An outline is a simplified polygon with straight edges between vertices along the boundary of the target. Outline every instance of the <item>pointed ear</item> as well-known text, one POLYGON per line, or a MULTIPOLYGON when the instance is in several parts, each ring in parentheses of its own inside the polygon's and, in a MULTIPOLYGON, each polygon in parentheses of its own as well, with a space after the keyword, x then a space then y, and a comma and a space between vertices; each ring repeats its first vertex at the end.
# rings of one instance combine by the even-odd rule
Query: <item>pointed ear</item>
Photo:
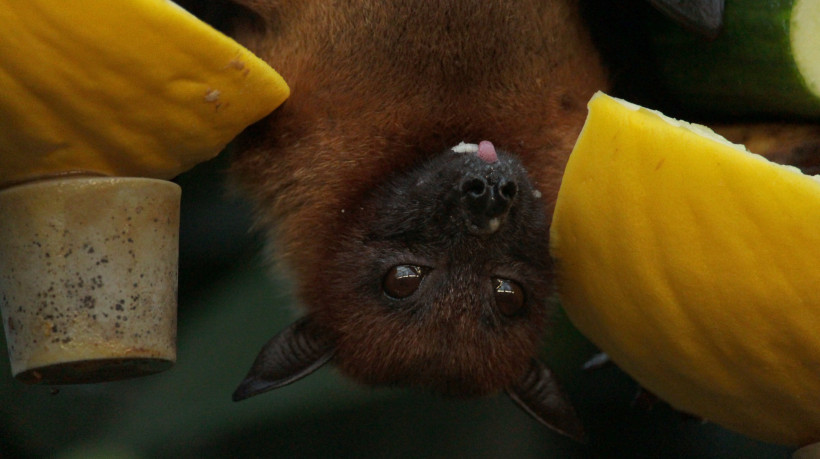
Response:
POLYGON ((263 12, 272 7, 270 6, 272 2, 269 0, 233 0, 234 3, 241 5, 250 10, 259 13, 263 12))
POLYGON ((271 0, 231 0, 235 3, 258 15, 261 19, 266 20, 278 17, 280 11, 284 6, 281 1, 271 0))
POLYGON ((553 374, 544 364, 537 360, 533 359, 527 373, 515 384, 507 390, 508 395, 525 411, 538 421, 550 428, 575 440, 580 442, 584 441, 584 432, 580 421, 569 399, 563 391, 553 374))
POLYGON ((649 0, 650 4, 673 20, 708 39, 715 39, 720 32, 723 26, 723 16, 725 0, 691 0, 687 1, 675 0, 649 0))
POLYGON ((233 401, 239 401, 258 394, 290 384, 308 375, 319 368, 331 359, 335 352, 335 345, 313 322, 309 316, 298 320, 266 343, 261 350, 244 380, 239 385, 233 394, 233 401))

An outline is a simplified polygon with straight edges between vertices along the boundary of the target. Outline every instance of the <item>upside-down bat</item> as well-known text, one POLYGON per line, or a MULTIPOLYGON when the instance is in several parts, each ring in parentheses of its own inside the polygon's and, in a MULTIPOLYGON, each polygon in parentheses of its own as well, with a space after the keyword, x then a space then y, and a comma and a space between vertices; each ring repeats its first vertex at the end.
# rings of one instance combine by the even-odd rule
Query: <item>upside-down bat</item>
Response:
POLYGON ((243 134, 231 171, 255 204, 257 220, 275 242, 275 253, 293 275, 296 296, 306 310, 305 316, 268 342, 234 395, 236 401, 293 382, 332 359, 342 373, 365 384, 421 386, 446 395, 476 396, 505 391, 526 411, 555 430, 579 439, 584 432, 571 404, 548 368, 535 358, 550 320, 551 264, 548 249, 550 219, 565 163, 584 121, 587 101, 595 91, 608 88, 609 79, 574 1, 405 0, 401 1, 243 0, 253 17, 236 28, 237 39, 277 68, 290 85, 293 93, 281 108, 243 134))

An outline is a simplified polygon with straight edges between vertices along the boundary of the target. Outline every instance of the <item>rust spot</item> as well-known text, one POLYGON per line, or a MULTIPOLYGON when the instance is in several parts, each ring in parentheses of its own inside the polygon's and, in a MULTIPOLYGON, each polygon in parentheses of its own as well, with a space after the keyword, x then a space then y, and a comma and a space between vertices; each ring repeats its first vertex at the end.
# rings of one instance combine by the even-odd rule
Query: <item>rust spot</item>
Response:
POLYGON ((87 295, 81 300, 82 304, 82 306, 88 309, 92 309, 94 308, 96 303, 96 299, 93 297, 89 295, 87 295))

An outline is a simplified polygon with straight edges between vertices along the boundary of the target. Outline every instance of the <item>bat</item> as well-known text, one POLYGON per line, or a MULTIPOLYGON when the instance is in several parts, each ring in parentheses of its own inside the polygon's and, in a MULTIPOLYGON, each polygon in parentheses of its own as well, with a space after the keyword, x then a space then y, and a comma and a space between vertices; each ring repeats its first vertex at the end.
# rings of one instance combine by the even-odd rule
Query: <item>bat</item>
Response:
POLYGON ((532 417, 561 433, 580 440, 585 434, 574 408, 552 372, 537 357, 551 319, 552 268, 548 250, 549 225, 564 166, 586 116, 586 103, 595 91, 609 88, 609 78, 580 15, 577 0, 507 2, 470 0, 431 2, 425 0, 324 2, 316 0, 284 1, 244 0, 249 13, 234 29, 237 39, 277 68, 291 87, 292 95, 276 112, 244 132, 231 165, 232 176, 254 204, 257 225, 267 233, 277 260, 290 275, 305 315, 266 343, 232 398, 239 400, 295 382, 330 361, 345 375, 366 385, 419 386, 447 396, 470 397, 505 392, 532 417))

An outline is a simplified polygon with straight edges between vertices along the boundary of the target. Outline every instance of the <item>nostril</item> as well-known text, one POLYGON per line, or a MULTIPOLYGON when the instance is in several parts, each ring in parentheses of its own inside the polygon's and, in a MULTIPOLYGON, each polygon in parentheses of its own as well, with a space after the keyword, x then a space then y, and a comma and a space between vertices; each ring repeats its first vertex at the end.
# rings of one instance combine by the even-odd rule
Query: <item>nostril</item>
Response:
POLYGON ((511 201, 517 193, 517 185, 515 182, 509 181, 500 186, 499 190, 499 194, 501 198, 506 199, 511 201))
POLYGON ((486 185, 485 181, 479 178, 471 178, 466 180, 462 183, 461 190, 462 194, 471 196, 476 198, 482 196, 486 191, 486 185))

